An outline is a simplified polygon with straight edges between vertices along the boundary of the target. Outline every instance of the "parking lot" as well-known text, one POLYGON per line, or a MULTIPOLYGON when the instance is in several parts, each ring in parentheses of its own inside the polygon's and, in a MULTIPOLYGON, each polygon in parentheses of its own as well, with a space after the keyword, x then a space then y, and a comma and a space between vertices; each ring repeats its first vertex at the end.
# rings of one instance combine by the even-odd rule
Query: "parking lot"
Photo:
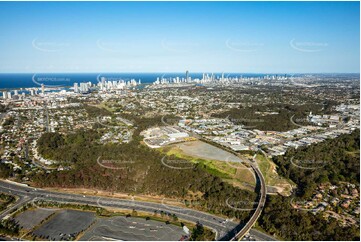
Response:
POLYGON ((36 236, 44 238, 48 240, 71 240, 76 237, 78 233, 88 228, 96 218, 94 213, 90 212, 86 212, 74 210, 60 210, 56 215, 33 232, 36 236))
POLYGON ((49 209, 38 208, 34 209, 28 210, 20 214, 15 217, 15 221, 23 228, 29 230, 33 229, 36 226, 43 220, 45 219, 55 212, 56 212, 56 209, 49 209))
POLYGON ((176 241, 180 239, 185 233, 182 228, 171 224, 168 225, 163 222, 160 222, 151 220, 147 220, 143 218, 119 217, 107 218, 109 219, 102 218, 98 220, 94 226, 92 226, 90 230, 88 230, 80 240, 85 241, 113 240, 148 241, 176 241))

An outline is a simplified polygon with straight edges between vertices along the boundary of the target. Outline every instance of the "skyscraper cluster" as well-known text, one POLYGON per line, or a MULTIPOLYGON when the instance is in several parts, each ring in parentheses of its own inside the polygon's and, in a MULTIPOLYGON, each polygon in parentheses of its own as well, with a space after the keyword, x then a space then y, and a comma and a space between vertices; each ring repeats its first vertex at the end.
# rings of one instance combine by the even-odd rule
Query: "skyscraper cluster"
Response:
MULTIPOLYGON (((11 90, 9 91, 3 91, 2 94, 2 99, 6 100, 11 99, 18 99, 25 98, 25 94, 23 91, 19 96, 19 92, 18 90, 14 90, 14 95, 13 95, 11 90)), ((31 92, 33 96, 34 94, 34 90, 31 89, 30 92, 31 92)))
POLYGON ((91 88, 95 88, 99 89, 99 91, 107 92, 108 91, 114 91, 123 90, 130 87, 134 87, 141 84, 141 80, 138 80, 138 82, 134 79, 128 80, 130 81, 120 80, 111 80, 113 81, 108 80, 104 77, 101 77, 100 81, 95 85, 94 85, 90 82, 74 83, 74 84, 73 88, 75 93, 89 93, 91 88))
POLYGON ((90 89, 92 85, 92 83, 90 82, 83 82, 78 85, 78 83, 74 83, 74 92, 77 93, 89 93, 90 89))
POLYGON ((185 72, 185 78, 181 77, 157 77, 156 81, 153 82, 153 85, 166 84, 170 84, 191 83, 202 84, 217 83, 221 83, 228 84, 244 82, 255 81, 260 81, 264 80, 269 81, 286 81, 291 79, 291 77, 284 75, 274 75, 258 76, 254 76, 244 77, 241 75, 238 77, 234 75, 229 75, 231 74, 225 75, 223 72, 220 76, 213 73, 212 74, 204 73, 202 74, 202 78, 196 78, 192 79, 189 75, 188 71, 185 72))
POLYGON ((101 91, 102 91, 122 90, 130 87, 134 87, 141 84, 141 82, 139 79, 138 82, 134 79, 128 80, 130 81, 122 80, 111 80, 113 81, 108 80, 104 77, 102 77, 100 82, 97 85, 101 91))

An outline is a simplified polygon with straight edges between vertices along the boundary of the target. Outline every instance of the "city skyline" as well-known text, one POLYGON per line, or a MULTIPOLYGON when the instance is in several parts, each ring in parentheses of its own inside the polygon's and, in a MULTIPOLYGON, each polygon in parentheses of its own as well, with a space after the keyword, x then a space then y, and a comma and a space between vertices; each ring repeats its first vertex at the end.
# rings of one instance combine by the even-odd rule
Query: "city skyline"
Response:
POLYGON ((218 1, 50 1, 4 2, 0 1, 0 54, 0 240, 47 241, 360 241, 360 1, 218 1))
POLYGON ((17 3, 1 2, 0 14, 7 20, 0 23, 3 35, 0 41, 0 49, 3 57, 0 61, 0 73, 92 73, 96 72, 109 73, 178 73, 187 70, 191 73, 211 72, 220 73, 360 73, 359 24, 359 2, 230 2, 226 3, 178 2, 159 2, 155 3, 133 2, 93 2, 85 4, 75 2, 33 3, 17 3))

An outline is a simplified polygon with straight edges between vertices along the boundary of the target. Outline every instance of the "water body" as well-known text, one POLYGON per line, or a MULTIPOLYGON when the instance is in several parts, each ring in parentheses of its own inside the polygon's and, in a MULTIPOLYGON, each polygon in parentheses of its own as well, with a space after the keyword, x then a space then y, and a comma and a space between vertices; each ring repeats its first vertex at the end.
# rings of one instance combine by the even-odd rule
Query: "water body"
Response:
MULTIPOLYGON (((7 74, 0 74, 0 90, 9 89, 32 88, 40 88, 42 83, 46 86, 72 86, 76 83, 85 82, 91 82, 94 84, 98 83, 101 77, 105 77, 108 81, 123 80, 127 81, 131 79, 140 80, 144 84, 156 81, 157 77, 170 78, 178 77, 185 78, 186 74, 184 73, 52 73, 48 74, 44 73, 36 73, 14 74, 11 73, 7 74)), ((263 77, 265 74, 258 74, 224 73, 225 77, 263 77)), ((197 78, 202 79, 202 73, 189 73, 189 76, 193 79, 197 78)), ((220 77, 223 73, 214 73, 215 77, 220 77)))

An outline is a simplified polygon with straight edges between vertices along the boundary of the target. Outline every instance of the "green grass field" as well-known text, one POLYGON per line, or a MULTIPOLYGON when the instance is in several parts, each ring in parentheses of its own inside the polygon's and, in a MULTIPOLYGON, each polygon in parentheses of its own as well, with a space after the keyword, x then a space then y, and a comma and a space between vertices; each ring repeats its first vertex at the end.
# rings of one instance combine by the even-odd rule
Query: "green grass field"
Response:
POLYGON ((267 158, 262 154, 257 154, 256 159, 258 165, 265 179, 266 183, 266 185, 276 187, 279 191, 279 193, 286 196, 290 195, 292 189, 295 185, 293 182, 278 175, 276 169, 276 165, 268 158, 267 158))
POLYGON ((231 184, 235 186, 246 189, 251 189, 249 188, 255 186, 255 179, 253 173, 254 172, 244 165, 240 163, 234 163, 236 162, 228 163, 225 161, 211 160, 207 160, 194 157, 188 155, 184 153, 181 149, 174 145, 165 147, 161 148, 160 150, 168 155, 173 155, 180 159, 184 159, 190 161, 190 162, 199 164, 209 173, 219 177, 231 184))

